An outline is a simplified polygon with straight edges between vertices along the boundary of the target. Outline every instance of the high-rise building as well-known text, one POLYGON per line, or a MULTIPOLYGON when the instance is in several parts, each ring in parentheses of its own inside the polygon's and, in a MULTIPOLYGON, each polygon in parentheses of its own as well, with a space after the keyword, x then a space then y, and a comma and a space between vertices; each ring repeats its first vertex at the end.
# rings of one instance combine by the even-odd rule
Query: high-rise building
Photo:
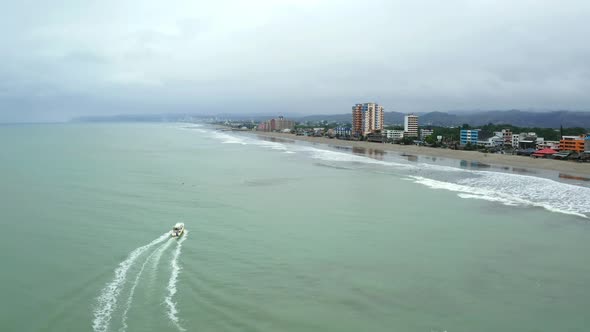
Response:
POLYGON ((411 115, 406 115, 404 119, 404 129, 405 133, 404 136, 407 137, 418 137, 418 117, 417 115, 409 114, 411 115))
POLYGON ((375 103, 364 103, 362 104, 357 104, 352 107, 352 130, 354 135, 360 135, 364 136, 374 132, 383 130, 383 126, 384 114, 383 107, 375 103))
POLYGON ((280 118, 274 118, 263 122, 258 125, 258 130, 263 131, 281 131, 287 129, 293 129, 295 125, 295 122, 291 120, 284 119, 283 115, 278 117, 280 118))

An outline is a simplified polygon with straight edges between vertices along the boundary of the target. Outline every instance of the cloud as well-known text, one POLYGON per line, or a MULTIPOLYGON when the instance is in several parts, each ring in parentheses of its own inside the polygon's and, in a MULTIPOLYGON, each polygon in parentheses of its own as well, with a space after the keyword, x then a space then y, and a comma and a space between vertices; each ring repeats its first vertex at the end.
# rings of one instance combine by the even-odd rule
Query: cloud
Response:
POLYGON ((401 1, 265 0, 175 1, 164 3, 157 1, 106 1, 87 3, 61 0, 48 3, 29 3, 25 1, 6 5, 0 16, 0 62, 0 121, 48 119, 63 120, 73 115, 108 114, 115 112, 165 112, 178 108, 202 111, 214 105, 222 111, 238 112, 244 110, 332 113, 348 112, 351 103, 375 99, 391 111, 427 111, 457 109, 527 108, 531 107, 588 110, 590 103, 590 45, 586 41, 590 28, 590 3, 586 1, 501 0, 401 1), (142 107, 148 104, 162 107, 142 107))

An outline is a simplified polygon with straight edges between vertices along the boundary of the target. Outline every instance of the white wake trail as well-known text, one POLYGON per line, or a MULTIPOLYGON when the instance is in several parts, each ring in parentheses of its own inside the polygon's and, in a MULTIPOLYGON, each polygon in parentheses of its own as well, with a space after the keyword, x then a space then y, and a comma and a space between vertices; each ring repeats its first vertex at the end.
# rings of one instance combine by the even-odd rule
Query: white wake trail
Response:
POLYGON ((162 256, 163 252, 165 252, 175 240, 173 240, 171 239, 170 241, 166 242, 164 246, 157 249, 156 254, 153 260, 152 267, 152 271, 156 271, 162 256))
POLYGON ((133 250, 129 255, 115 270, 115 275, 112 281, 107 284, 102 290, 98 298, 97 297, 98 304, 94 311, 93 330, 97 332, 107 332, 112 313, 116 308, 118 296, 123 288, 127 275, 129 269, 141 254, 155 245, 162 242, 170 236, 166 233, 148 244, 133 250))
POLYGON ((165 299, 165 302, 168 307, 168 316, 177 328, 181 331, 187 331, 179 324, 178 312, 175 301, 173 303, 173 298, 177 291, 176 286, 178 278, 180 272, 180 268, 178 264, 178 259, 181 252, 182 244, 187 237, 189 231, 185 231, 184 236, 179 240, 171 262, 172 271, 170 277, 167 289, 168 289, 168 295, 165 299))
POLYGON ((168 242, 152 252, 146 259, 142 265, 136 277, 131 289, 126 303, 126 307, 123 313, 122 318, 122 326, 119 331, 123 332, 126 331, 128 326, 126 322, 127 320, 127 314, 131 306, 134 294, 136 288, 139 283, 141 276, 146 266, 150 260, 154 255, 159 253, 159 256, 161 256, 163 251, 166 249, 173 240, 169 238, 168 242))

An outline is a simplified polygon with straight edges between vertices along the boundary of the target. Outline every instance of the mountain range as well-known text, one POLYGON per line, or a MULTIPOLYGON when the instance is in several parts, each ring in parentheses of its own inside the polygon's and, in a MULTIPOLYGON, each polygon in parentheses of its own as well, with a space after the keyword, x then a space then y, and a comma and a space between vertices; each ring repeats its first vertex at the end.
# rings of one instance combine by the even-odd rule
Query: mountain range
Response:
MULTIPOLYGON (((538 128, 544 128, 577 127, 590 128, 590 112, 560 111, 534 112, 536 111, 506 110, 505 111, 439 112, 415 113, 420 116, 419 122, 421 126, 458 126, 465 124, 472 126, 479 126, 487 124, 508 124, 519 127, 538 128)), ((229 114, 206 115, 200 114, 166 114, 144 115, 127 115, 87 117, 76 118, 71 121, 77 122, 162 122, 189 121, 199 119, 230 119, 234 121, 260 121, 269 119, 278 115, 262 114, 229 114)), ((351 123, 351 113, 344 114, 314 115, 283 114, 287 118, 302 122, 314 122, 323 121, 347 123, 351 123)), ((403 125, 406 113, 396 112, 384 112, 384 121, 385 125, 403 125)))
MULTIPOLYGON (((590 128, 590 112, 557 111, 545 112, 540 112, 513 110, 506 111, 487 111, 450 113, 442 112, 414 113, 420 116, 419 120, 420 126, 459 126, 463 124, 468 124, 472 126, 481 126, 489 123, 496 124, 509 124, 520 127, 559 128, 560 126, 567 127, 579 127, 590 128)), ((336 114, 334 115, 316 115, 306 116, 296 119, 300 121, 318 121, 322 120, 340 122, 351 122, 351 114, 336 114)), ((387 125, 403 125, 405 113, 395 112, 384 112, 384 123, 387 125)))

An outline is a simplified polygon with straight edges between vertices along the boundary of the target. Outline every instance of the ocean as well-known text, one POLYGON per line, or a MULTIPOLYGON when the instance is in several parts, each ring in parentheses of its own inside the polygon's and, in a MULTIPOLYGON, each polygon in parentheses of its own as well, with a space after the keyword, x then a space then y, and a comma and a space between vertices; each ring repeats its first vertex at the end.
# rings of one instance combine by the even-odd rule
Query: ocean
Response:
POLYGON ((468 162, 398 155, 377 150, 343 148, 218 131, 204 125, 164 123, 160 124, 73 124, 0 126, 0 266, 0 331, 418 331, 422 332, 493 331, 587 331, 590 300, 590 188, 586 180, 562 179, 554 173, 475 166, 468 162), (188 232, 179 241, 166 234, 176 222, 185 222, 188 232))

